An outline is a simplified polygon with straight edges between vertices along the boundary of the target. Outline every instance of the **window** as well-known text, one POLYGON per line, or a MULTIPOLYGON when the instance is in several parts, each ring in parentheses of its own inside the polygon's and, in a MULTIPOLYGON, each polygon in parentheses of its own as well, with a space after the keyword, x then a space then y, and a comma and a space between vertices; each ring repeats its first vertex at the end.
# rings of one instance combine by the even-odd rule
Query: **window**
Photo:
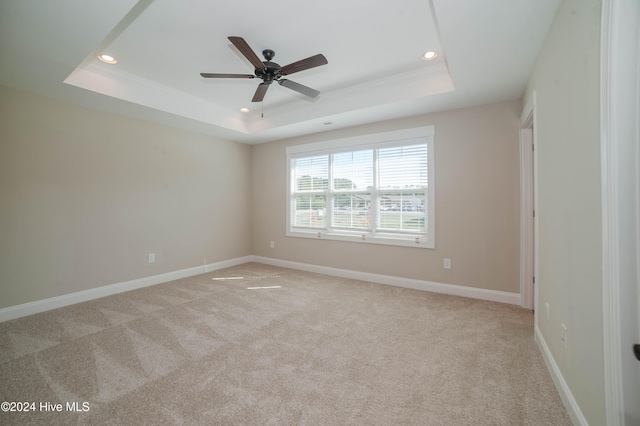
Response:
POLYGON ((429 126, 312 144, 287 147, 288 176, 287 219, 287 236, 317 238, 429 248, 434 248, 434 195, 433 126, 429 126))

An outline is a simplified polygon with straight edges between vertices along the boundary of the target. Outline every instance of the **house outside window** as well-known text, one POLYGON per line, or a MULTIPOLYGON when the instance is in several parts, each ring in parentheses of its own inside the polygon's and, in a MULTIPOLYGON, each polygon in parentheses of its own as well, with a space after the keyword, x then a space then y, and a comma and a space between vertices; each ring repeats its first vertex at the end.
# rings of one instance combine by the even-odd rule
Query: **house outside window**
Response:
POLYGON ((293 237, 314 238, 426 248, 435 248, 434 161, 434 126, 423 127, 289 147, 286 152, 288 168, 287 191, 287 235, 293 237))

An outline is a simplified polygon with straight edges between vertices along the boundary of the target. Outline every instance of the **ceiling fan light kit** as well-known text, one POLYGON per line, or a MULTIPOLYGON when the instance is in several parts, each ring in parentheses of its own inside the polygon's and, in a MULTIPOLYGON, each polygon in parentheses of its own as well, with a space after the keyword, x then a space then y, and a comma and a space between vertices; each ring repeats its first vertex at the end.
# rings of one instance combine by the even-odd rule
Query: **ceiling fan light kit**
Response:
POLYGON ((287 75, 328 64, 328 62, 324 55, 320 54, 283 66, 271 61, 275 55, 274 51, 266 48, 262 53, 266 61, 261 61, 249 45, 243 38, 235 36, 227 37, 231 42, 255 68, 254 74, 231 74, 209 73, 201 73, 200 75, 205 78, 259 78, 263 81, 259 85, 253 97, 252 102, 262 102, 270 85, 275 81, 280 85, 311 98, 317 97, 320 93, 319 91, 287 79, 282 79, 282 77, 287 75))

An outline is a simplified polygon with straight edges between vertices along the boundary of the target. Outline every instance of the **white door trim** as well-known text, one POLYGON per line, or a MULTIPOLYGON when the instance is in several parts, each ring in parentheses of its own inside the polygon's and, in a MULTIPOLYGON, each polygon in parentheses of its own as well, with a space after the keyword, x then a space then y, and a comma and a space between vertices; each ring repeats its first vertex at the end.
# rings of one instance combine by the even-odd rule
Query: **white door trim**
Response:
MULTIPOLYGON (((638 312, 629 312, 629 297, 637 297, 635 285, 639 285, 637 265, 640 250, 638 239, 639 226, 637 222, 639 194, 638 171, 640 164, 637 151, 639 123, 640 82, 638 81, 640 42, 637 29, 640 24, 640 7, 636 0, 603 0, 601 24, 601 115, 600 120, 601 140, 602 218, 604 373, 607 425, 618 426, 625 425, 625 418, 633 407, 627 406, 631 392, 625 386, 625 365, 630 365, 631 347, 628 336, 625 332, 632 324, 638 312)), ((638 407, 632 400, 631 405, 638 407)))
POLYGON ((535 252, 537 248, 535 230, 536 219, 533 214, 536 206, 535 181, 536 155, 535 151, 537 132, 535 128, 536 124, 536 92, 534 91, 523 110, 520 121, 521 125, 520 132, 520 241, 520 283, 521 307, 528 309, 533 309, 536 316, 538 312, 536 306, 537 292, 533 283, 533 278, 536 274, 537 268, 534 260, 538 258, 535 252))

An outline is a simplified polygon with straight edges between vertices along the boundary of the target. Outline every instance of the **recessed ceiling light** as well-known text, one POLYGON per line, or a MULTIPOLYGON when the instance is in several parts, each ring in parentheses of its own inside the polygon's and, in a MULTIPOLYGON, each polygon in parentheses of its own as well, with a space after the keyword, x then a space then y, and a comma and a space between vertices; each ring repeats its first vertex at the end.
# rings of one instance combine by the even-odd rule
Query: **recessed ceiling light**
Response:
POLYGON ((425 53, 422 58, 425 60, 431 60, 436 58, 437 57, 437 53, 434 51, 429 51, 425 53))
POLYGON ((99 54, 97 58, 103 62, 110 64, 115 64, 118 62, 117 59, 109 55, 105 54, 99 54))
POLYGON ((244 108, 244 107, 240 109, 241 112, 246 113, 250 111, 248 108, 244 108))

